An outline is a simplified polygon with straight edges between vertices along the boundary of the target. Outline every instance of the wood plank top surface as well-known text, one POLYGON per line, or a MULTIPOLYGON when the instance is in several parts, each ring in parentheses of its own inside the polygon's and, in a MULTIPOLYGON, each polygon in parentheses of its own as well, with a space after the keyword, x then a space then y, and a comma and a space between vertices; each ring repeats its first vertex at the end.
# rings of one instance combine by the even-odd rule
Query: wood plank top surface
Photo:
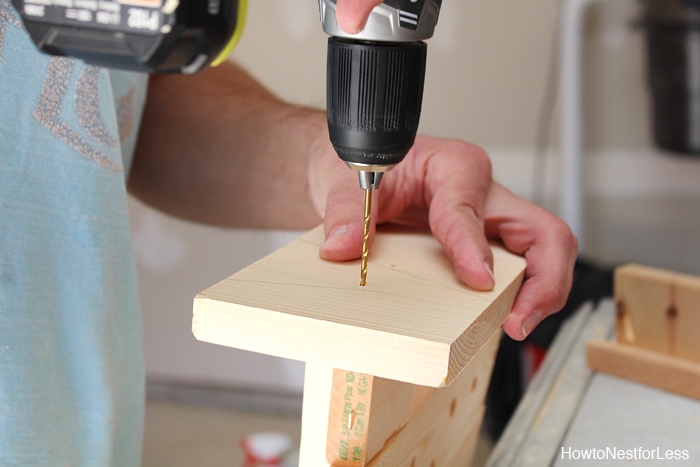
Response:
POLYGON ((323 230, 319 227, 277 251, 197 295, 194 301, 193 332, 199 340, 291 359, 329 364, 334 367, 417 384, 437 387, 451 382, 502 323, 511 308, 524 274, 525 260, 496 245, 492 247, 494 254, 496 287, 490 292, 476 292, 458 281, 451 262, 438 242, 427 231, 395 227, 379 229, 370 253, 367 286, 359 287, 359 260, 344 263, 328 262, 319 258, 318 251, 323 241, 323 230))

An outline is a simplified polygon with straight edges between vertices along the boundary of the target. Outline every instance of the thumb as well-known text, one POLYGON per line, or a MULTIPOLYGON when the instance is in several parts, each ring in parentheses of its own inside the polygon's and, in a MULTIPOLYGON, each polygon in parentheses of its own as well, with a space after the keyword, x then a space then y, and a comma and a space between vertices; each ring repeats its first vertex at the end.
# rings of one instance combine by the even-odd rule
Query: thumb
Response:
POLYGON ((336 20, 340 28, 348 34, 356 34, 362 31, 369 15, 374 7, 382 3, 382 0, 337 0, 336 9, 336 20))
MULTIPOLYGON (((360 189, 355 182, 335 188, 328 196, 324 218, 324 228, 326 239, 320 250, 320 256, 324 259, 335 261, 346 261, 361 258, 364 232, 364 197, 365 191, 360 189)), ((374 232, 374 221, 371 231, 372 237, 374 232)))

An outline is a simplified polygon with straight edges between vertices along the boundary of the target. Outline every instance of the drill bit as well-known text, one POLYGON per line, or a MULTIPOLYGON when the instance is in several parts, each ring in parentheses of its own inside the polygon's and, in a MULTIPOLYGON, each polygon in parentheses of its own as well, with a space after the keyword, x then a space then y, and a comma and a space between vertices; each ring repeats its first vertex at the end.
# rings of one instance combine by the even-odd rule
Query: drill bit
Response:
POLYGON ((371 224, 371 211, 372 191, 372 187, 370 186, 366 188, 365 197, 364 222, 363 241, 363 245, 361 261, 361 277, 360 286, 366 286, 367 269, 367 265, 369 250, 370 226, 371 224))

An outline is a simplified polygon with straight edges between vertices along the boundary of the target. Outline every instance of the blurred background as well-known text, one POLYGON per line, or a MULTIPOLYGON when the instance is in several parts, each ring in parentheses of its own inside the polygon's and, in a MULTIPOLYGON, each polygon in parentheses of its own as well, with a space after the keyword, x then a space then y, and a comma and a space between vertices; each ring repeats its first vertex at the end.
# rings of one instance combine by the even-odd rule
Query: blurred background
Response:
MULTIPOLYGON (((651 101, 646 70, 645 31, 639 27, 640 3, 633 0, 599 0, 586 11, 583 33, 583 176, 585 199, 584 225, 585 247, 580 256, 603 268, 632 261, 696 274, 700 273, 700 159, 669 154, 652 143, 651 101)), ((560 29, 558 0, 444 0, 436 35, 428 42, 428 66, 420 132, 433 135, 464 139, 484 147, 492 157, 496 179, 521 196, 558 213, 561 194, 559 132, 561 109, 557 102, 557 59, 560 29)), ((225 404, 240 404, 286 413, 299 411, 303 381, 303 364, 197 342, 190 333, 193 295, 288 242, 299 232, 233 231, 197 226, 166 217, 131 199, 132 225, 141 285, 149 395, 185 399, 216 399, 225 404)), ((321 109, 325 104, 326 38, 319 23, 318 6, 315 0, 267 0, 250 2, 245 34, 232 57, 284 100, 321 109)))

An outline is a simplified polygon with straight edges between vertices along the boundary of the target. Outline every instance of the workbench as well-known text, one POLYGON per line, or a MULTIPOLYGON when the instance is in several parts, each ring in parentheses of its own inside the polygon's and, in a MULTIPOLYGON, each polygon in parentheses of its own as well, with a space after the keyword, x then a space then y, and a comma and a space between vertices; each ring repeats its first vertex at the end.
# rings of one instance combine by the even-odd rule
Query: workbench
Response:
POLYGON ((613 339, 615 331, 615 308, 613 300, 606 300, 598 306, 586 305, 573 315, 562 328, 549 351, 546 360, 530 385, 503 435, 496 445, 487 463, 487 467, 534 467, 579 465, 612 466, 626 465, 643 466, 700 466, 700 401, 616 377, 591 371, 586 364, 585 347, 589 341, 597 339, 613 339), (595 459, 585 461, 584 456, 591 456, 595 459))

